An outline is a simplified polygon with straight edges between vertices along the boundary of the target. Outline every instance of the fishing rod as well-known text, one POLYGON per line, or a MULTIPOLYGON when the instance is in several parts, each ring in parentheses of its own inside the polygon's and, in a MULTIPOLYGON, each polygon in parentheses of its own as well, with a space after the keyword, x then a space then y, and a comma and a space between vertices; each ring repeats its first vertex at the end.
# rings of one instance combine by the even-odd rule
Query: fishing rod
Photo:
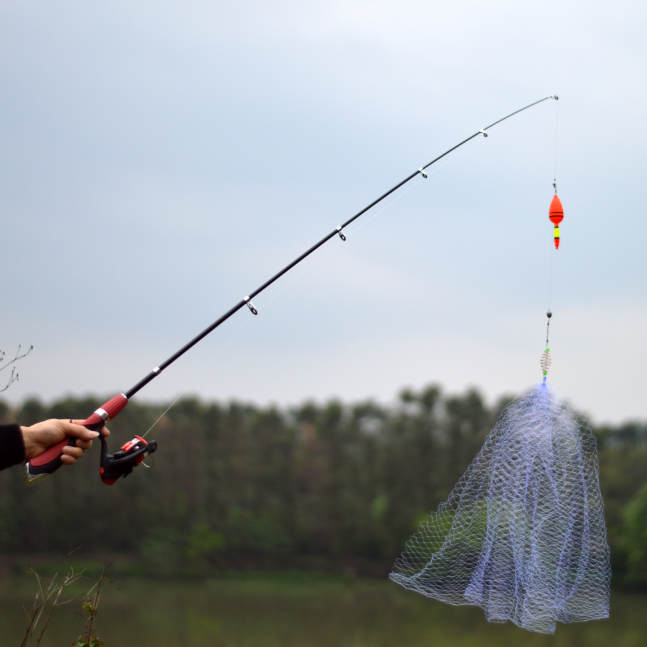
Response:
MULTIPOLYGON (((344 229, 380 202, 419 175, 427 179, 426 169, 445 157, 449 154, 480 135, 487 137, 488 130, 513 116, 549 99, 559 100, 556 95, 551 95, 532 103, 498 120, 463 140, 411 174, 354 215, 319 241, 243 299, 152 371, 125 393, 117 395, 98 408, 93 414, 80 424, 91 430, 99 431, 102 426, 115 418, 124 408, 131 398, 200 341, 246 305, 254 316, 259 312, 251 301, 254 298, 331 239, 337 236, 346 241, 344 229)), ((106 438, 100 434, 101 447, 100 474, 102 482, 110 485, 123 476, 130 474, 135 467, 142 463, 146 456, 157 450, 157 441, 146 441, 143 437, 136 436, 125 444, 114 455, 109 454, 106 438)), ((76 440, 72 438, 66 438, 35 458, 25 463, 24 476, 27 484, 33 484, 54 473, 62 465, 61 456, 64 446, 75 446, 76 440)))

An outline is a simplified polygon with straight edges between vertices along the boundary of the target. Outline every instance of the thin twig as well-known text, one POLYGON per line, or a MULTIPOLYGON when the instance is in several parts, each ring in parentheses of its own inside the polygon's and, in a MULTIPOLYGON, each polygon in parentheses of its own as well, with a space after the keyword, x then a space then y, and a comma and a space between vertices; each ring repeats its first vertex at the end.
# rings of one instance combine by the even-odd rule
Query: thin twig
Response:
POLYGON ((15 366, 12 370, 10 377, 6 385, 0 390, 0 394, 1 393, 7 390, 14 382, 19 381, 19 374, 16 373, 15 366))
MULTIPOLYGON (((0 368, 0 372, 4 370, 9 366, 21 359, 22 359, 31 353, 34 348, 32 344, 29 349, 21 355, 20 354, 21 345, 19 345, 14 358, 9 362, 0 368)), ((6 354, 4 351, 0 351, 0 362, 3 361, 6 354)))
POLYGON ((36 647, 39 647, 45 631, 50 620, 53 612, 56 606, 64 585, 63 585, 58 588, 58 591, 54 600, 50 607, 49 613, 44 623, 39 637, 36 644, 36 647))
POLYGON ((55 608, 69 603, 80 596, 76 595, 61 602, 61 596, 65 588, 75 583, 82 577, 85 569, 76 574, 73 567, 67 561, 59 584, 58 579, 58 572, 54 575, 45 589, 45 580, 29 565, 29 572, 36 577, 38 586, 31 615, 27 614, 29 622, 21 647, 28 647, 33 634, 41 619, 48 603, 50 607, 41 629, 36 645, 39 647, 55 608))
POLYGON ((104 565, 100 579, 96 585, 97 589, 95 593, 89 620, 87 636, 89 641, 92 635, 92 630, 95 617, 98 612, 98 606, 100 601, 101 587, 104 580, 114 561, 115 557, 113 557, 107 566, 104 565))
MULTIPOLYGON (((20 353, 21 345, 19 345, 15 356, 12 360, 0 367, 0 372, 4 370, 19 360, 30 354, 33 349, 33 345, 31 345, 29 349, 21 355, 20 353)), ((8 381, 4 387, 0 389, 0 393, 6 391, 14 382, 19 381, 19 375, 16 371, 16 367, 14 366, 8 381)), ((5 351, 0 351, 0 362, 4 361, 6 355, 5 351)))

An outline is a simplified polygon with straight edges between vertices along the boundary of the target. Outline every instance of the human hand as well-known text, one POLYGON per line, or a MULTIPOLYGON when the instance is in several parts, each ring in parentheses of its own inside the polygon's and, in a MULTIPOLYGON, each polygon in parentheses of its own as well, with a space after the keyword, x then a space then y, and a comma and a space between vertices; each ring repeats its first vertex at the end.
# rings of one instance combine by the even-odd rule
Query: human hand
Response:
MULTIPOLYGON (((99 436, 99 432, 92 431, 79 424, 82 420, 69 421, 56 419, 50 419, 33 425, 29 427, 21 427, 25 449, 25 458, 29 461, 46 451, 49 447, 58 443, 68 437, 76 438, 76 446, 66 446, 62 449, 61 460, 64 465, 72 465, 83 456, 86 449, 90 449, 93 440, 99 436)), ((111 434, 105 426, 100 431, 106 437, 111 434)))

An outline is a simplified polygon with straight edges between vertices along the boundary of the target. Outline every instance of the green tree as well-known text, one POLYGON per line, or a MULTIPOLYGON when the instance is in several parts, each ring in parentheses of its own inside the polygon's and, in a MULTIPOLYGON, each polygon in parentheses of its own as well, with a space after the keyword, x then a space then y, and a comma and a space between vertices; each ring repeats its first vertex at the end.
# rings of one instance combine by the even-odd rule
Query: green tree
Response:
POLYGON ((625 525, 624 547, 627 557, 627 565, 625 579, 626 583, 631 586, 647 587, 647 484, 641 488, 638 494, 623 510, 625 525))

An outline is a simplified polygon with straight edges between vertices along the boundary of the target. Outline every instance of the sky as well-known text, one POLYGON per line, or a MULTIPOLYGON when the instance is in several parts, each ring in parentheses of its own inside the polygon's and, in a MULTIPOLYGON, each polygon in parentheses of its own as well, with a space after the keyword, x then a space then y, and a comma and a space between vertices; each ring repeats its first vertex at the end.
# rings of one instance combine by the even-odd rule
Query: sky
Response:
POLYGON ((625 0, 613 3, 491 1, 307 2, 41 2, 4 0, 0 8, 0 207, 2 258, 0 347, 10 357, 20 343, 35 350, 19 364, 20 380, 2 395, 10 401, 125 391, 275 272, 390 187, 466 137, 511 112, 551 94, 558 95, 476 139, 348 228, 346 243, 337 238, 254 300, 259 316, 242 310, 136 396, 143 401, 168 401, 183 393, 210 399, 293 405, 308 399, 393 402, 401 388, 439 384, 450 394, 476 386, 491 403, 504 394, 517 394, 539 381, 548 306, 552 311, 550 384, 596 423, 647 418, 645 383, 647 312, 646 53, 647 4, 625 0), (560 251, 552 252, 552 227, 547 217, 555 171, 565 214, 560 251))

